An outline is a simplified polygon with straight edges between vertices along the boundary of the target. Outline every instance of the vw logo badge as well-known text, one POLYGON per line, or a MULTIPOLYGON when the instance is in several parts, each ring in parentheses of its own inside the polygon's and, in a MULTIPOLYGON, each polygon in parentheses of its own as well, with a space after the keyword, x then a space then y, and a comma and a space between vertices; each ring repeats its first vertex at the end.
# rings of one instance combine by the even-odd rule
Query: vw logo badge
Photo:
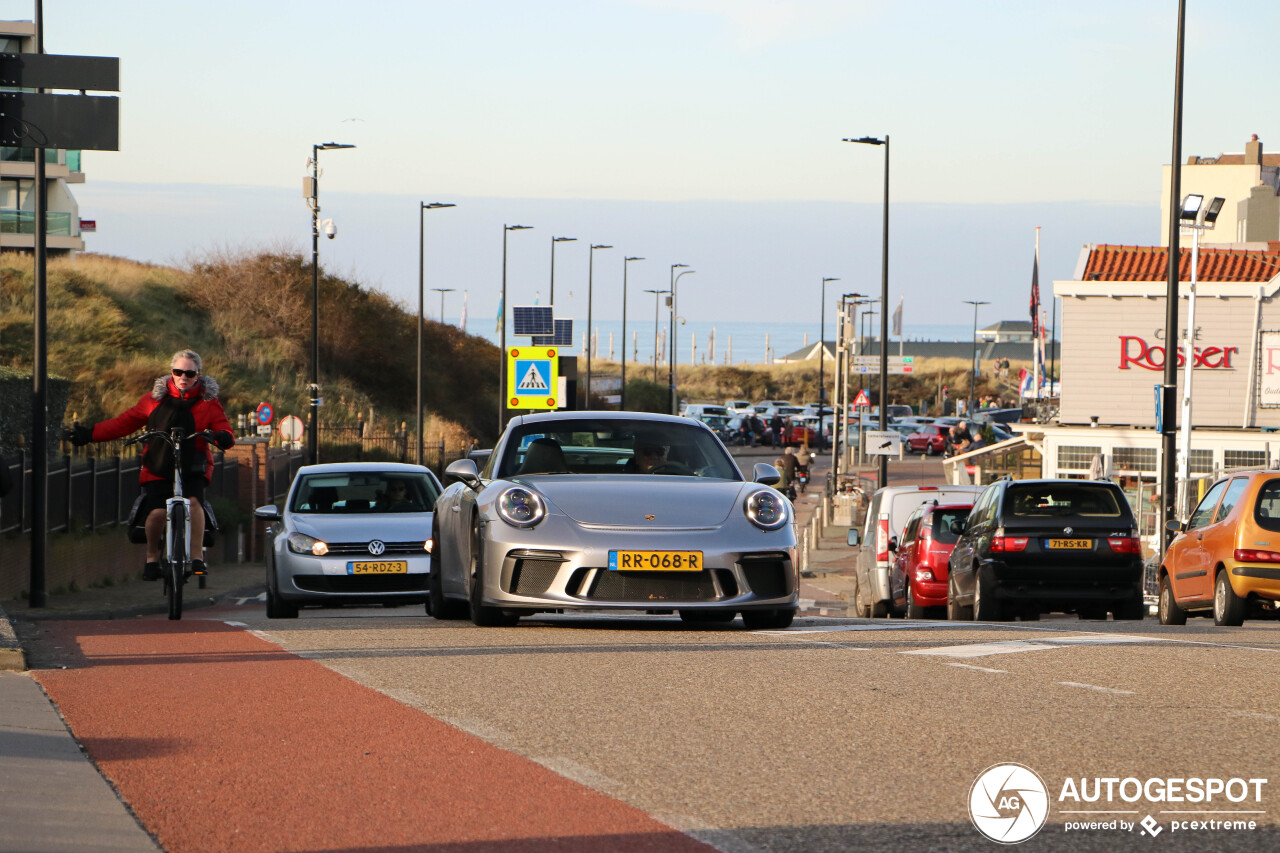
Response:
POLYGON ((1068 526, 1064 528, 1064 534, 1068 535, 1068 536, 1072 534, 1073 532, 1073 528, 1068 526))
POLYGON ((379 540, 372 540, 367 547, 371 555, 378 556, 382 555, 386 549, 385 543, 379 540))

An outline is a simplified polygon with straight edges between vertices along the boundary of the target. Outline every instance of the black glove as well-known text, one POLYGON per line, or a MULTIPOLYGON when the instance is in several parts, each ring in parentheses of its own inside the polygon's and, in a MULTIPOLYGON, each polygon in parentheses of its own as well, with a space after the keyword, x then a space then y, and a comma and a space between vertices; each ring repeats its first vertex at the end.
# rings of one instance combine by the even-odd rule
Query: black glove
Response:
POLYGON ((234 444, 234 436, 229 432, 221 431, 214 434, 214 442, 221 450, 225 451, 231 448, 234 444))
POLYGON ((64 437, 76 446, 83 446, 93 442, 93 428, 76 422, 73 426, 73 428, 64 432, 64 437))

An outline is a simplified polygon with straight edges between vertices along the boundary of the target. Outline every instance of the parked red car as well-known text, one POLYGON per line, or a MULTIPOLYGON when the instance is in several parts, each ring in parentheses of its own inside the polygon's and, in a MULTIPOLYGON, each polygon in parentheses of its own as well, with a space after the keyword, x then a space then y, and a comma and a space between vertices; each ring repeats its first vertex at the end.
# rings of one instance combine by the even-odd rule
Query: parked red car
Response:
POLYGON ((890 574, 890 592, 894 611, 901 614, 904 610, 908 618, 925 618, 928 609, 942 609, 946 607, 948 591, 948 562, 959 535, 951 528, 955 522, 964 523, 972 507, 969 503, 941 505, 935 500, 923 504, 908 517, 896 544, 896 562, 890 574))
POLYGON ((935 423, 924 424, 918 431, 906 437, 910 451, 930 455, 938 455, 944 452, 946 439, 951 425, 935 423))
POLYGON ((785 444, 797 445, 806 444, 811 447, 818 446, 819 438, 817 430, 811 426, 807 425, 803 419, 794 417, 786 420, 783 432, 783 440, 785 444))

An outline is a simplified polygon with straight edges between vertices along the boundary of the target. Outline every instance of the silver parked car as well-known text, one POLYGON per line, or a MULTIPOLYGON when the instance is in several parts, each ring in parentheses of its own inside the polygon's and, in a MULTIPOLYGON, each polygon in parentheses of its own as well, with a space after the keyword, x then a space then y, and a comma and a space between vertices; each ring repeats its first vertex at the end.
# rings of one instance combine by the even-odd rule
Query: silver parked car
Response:
POLYGON ((258 507, 254 516, 272 522, 267 532, 267 616, 271 618, 297 618, 299 606, 317 604, 409 604, 427 602, 433 512, 442 488, 434 473, 422 466, 394 463, 336 463, 301 467, 295 477, 282 510, 275 506, 258 507))
POLYGON ((548 611, 609 610, 678 611, 683 621, 699 624, 731 622, 739 612, 748 628, 783 628, 790 624, 798 606, 798 575, 793 510, 788 500, 771 486, 779 477, 772 465, 755 464, 752 481, 746 481, 722 444, 705 424, 686 418, 621 411, 566 412, 524 415, 511 421, 482 472, 469 460, 455 461, 445 472, 461 481, 449 485, 436 503, 430 594, 431 613, 440 619, 471 618, 477 625, 511 625, 522 615, 548 611))

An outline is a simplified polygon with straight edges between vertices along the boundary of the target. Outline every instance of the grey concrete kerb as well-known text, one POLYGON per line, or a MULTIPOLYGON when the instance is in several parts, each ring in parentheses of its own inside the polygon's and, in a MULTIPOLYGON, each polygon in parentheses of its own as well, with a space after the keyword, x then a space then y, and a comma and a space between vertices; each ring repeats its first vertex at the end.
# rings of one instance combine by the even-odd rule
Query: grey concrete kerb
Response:
POLYGON ((12 671, 21 672, 26 670, 24 654, 10 620, 6 613, 0 608, 0 671, 12 671))

